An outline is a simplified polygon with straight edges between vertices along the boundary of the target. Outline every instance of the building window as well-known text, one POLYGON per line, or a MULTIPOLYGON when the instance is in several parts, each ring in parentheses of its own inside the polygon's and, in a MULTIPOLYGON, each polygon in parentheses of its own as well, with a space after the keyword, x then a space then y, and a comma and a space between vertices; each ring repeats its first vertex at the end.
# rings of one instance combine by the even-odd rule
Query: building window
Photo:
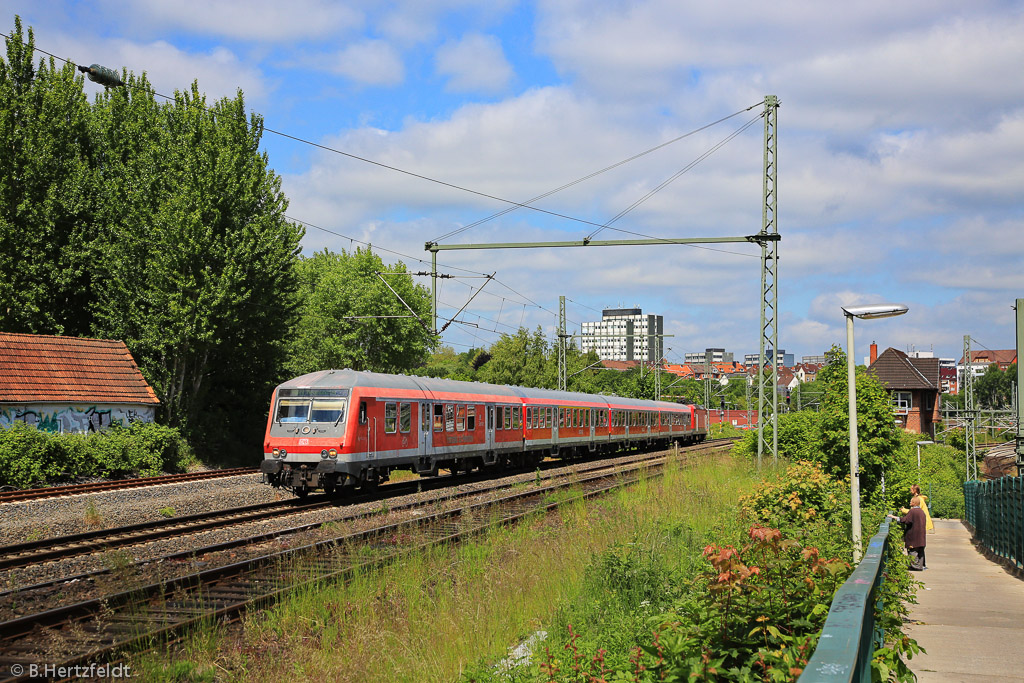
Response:
POLYGON ((891 397, 892 403, 894 408, 894 412, 905 414, 913 407, 912 402, 912 392, 893 391, 891 397))

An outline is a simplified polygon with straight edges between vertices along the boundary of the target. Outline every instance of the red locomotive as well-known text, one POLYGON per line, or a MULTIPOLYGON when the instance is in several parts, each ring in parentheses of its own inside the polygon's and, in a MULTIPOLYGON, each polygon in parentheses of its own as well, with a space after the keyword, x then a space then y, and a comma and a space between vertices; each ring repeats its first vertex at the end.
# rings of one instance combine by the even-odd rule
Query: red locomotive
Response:
POLYGON ((274 392, 264 443, 264 459, 261 469, 267 482, 302 497, 319 488, 330 494, 342 486, 373 486, 388 479, 392 469, 408 469, 425 476, 436 475, 441 468, 456 472, 498 465, 533 466, 548 456, 572 457, 587 454, 608 454, 625 448, 667 446, 673 441, 686 444, 705 440, 707 432, 704 412, 691 405, 569 392, 347 370, 330 370, 307 374, 279 385, 274 392))

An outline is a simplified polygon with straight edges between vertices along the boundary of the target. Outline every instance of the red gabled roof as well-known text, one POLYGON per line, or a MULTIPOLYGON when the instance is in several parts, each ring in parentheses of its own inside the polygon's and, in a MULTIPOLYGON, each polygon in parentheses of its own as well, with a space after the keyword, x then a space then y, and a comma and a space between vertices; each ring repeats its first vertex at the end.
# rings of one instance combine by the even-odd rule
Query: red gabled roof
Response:
POLYGON ((889 390, 912 390, 919 389, 940 391, 939 370, 939 358, 912 358, 900 351, 890 347, 883 352, 869 368, 875 375, 889 390))
POLYGON ((123 341, 23 334, 0 333, 0 402, 84 402, 158 404, 159 400, 140 372, 123 341))

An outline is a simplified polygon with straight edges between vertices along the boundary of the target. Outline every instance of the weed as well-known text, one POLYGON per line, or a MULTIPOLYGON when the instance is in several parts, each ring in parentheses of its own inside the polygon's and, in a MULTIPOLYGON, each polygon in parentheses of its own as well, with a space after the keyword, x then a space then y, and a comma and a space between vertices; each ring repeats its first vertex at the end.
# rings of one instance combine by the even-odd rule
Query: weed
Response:
POLYGON ((84 517, 84 521, 87 527, 92 528, 100 528, 103 524, 103 518, 95 504, 91 499, 87 504, 84 517))
POLYGON ((176 516, 176 512, 174 508, 169 506, 159 509, 157 513, 166 518, 172 518, 176 516))

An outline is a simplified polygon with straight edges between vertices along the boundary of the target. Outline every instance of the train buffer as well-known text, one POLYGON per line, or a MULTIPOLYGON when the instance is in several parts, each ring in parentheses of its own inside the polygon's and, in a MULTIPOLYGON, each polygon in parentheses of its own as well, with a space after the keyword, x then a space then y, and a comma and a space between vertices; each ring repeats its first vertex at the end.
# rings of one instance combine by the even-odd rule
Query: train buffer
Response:
POLYGON ((924 584, 917 592, 918 604, 911 606, 909 633, 927 652, 915 656, 909 663, 921 683, 942 683, 956 681, 1004 682, 1024 680, 1024 659, 1021 655, 1021 644, 1024 640, 1024 580, 1015 576, 1000 564, 987 558, 972 544, 971 535, 960 520, 935 520, 936 532, 928 535, 926 550, 928 569, 913 575, 924 584))

